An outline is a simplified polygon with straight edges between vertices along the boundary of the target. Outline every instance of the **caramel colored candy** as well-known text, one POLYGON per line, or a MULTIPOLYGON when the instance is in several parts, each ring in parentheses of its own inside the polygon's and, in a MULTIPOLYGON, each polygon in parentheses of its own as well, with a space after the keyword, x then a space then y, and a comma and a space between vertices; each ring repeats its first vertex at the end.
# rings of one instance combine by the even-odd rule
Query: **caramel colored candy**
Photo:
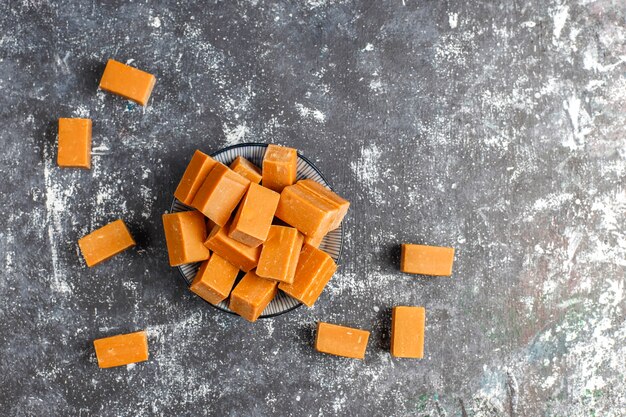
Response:
POLYGON ((263 161, 262 180, 262 185, 268 188, 280 193, 284 187, 291 185, 296 181, 297 165, 297 153, 296 149, 270 144, 267 148, 263 161))
POLYGON ((277 292, 277 282, 259 277, 254 271, 249 271, 237 285, 232 292, 230 297, 229 308, 250 322, 256 321, 263 311, 272 300, 277 292))
POLYGON ((94 346, 99 367, 102 368, 108 368, 140 362, 148 360, 148 345, 146 331, 139 331, 137 332, 113 336, 94 340, 94 346))
POLYGON ((201 261, 208 259, 210 254, 209 250, 203 244, 207 236, 205 220, 202 214, 195 210, 168 214, 164 214, 162 217, 168 251, 170 265, 174 266, 201 261))
POLYGON ((311 179, 305 179, 297 182, 297 185, 307 190, 337 208, 336 216, 331 225, 329 230, 333 230, 338 227, 348 211, 350 204, 349 202, 321 184, 311 179))
POLYGON ((210 219, 206 218, 206 230, 210 232, 210 230, 211 232, 216 224, 210 219))
POLYGON ((293 283, 295 273, 303 242, 303 236, 295 228, 282 226, 272 225, 267 238, 263 245, 258 265, 256 271, 258 275, 265 278, 287 283, 293 283))
POLYGON ((409 244, 402 244, 401 255, 401 271, 406 273, 439 276, 450 276, 452 273, 452 268, 454 257, 454 248, 409 244))
POLYGON ((194 197, 211 170, 216 166, 217 162, 211 157, 198 150, 196 150, 184 173, 184 174, 174 194, 175 197, 183 203, 187 205, 191 205, 194 197))
POLYGON ((229 262, 245 272, 247 272, 256 267, 258 263, 261 251, 261 247, 251 247, 237 241, 227 236, 226 230, 228 230, 229 224, 222 227, 215 225, 204 244, 208 248, 229 262))
POLYGON ((226 299, 229 295, 239 271, 237 267, 228 262, 217 254, 213 253, 208 260, 201 265, 190 287, 190 290, 208 302, 215 305, 226 299))
POLYGON ((360 359, 364 359, 368 340, 370 332, 358 329, 331 324, 329 323, 319 322, 317 328, 317 333, 315 347, 317 351, 334 355, 360 359))
POLYGON ((191 206, 197 209, 210 219, 220 226, 224 226, 228 221, 232 213, 247 191, 250 181, 244 178, 221 163, 216 163, 215 167, 211 170, 203 183, 200 187, 193 200, 191 206))
POLYGON ((267 238, 280 197, 278 193, 261 186, 255 183, 250 183, 249 189, 239 207, 230 227, 229 233, 229 237, 249 246, 256 247, 263 243, 267 238))
POLYGON ((79 247, 88 267, 92 267, 114 256, 135 245, 135 241, 121 218, 94 231, 78 240, 79 247))
POLYGON ((252 183, 260 184, 262 177, 261 170, 255 165, 243 157, 239 156, 231 163, 230 167, 231 169, 250 181, 252 183))
POLYGON ((60 167, 70 167, 90 169, 91 165, 92 124, 91 119, 75 118, 60 118, 58 124, 58 149, 57 162, 60 167))
POLYGON ((154 86, 156 79, 153 75, 109 58, 101 79, 99 87, 103 90, 116 94, 133 101, 143 106, 145 106, 148 101, 154 86))
POLYGON ((407 358, 423 358, 424 346, 425 314, 425 307, 397 306, 392 309, 391 349, 391 356, 407 358))
POLYGON ((284 188, 276 211, 275 216, 294 227, 307 236, 313 237, 326 234, 335 220, 338 208, 313 194, 306 191, 296 185, 292 185, 284 188))
POLYGON ((299 258, 293 282, 292 284, 282 283, 279 284, 279 289, 308 306, 312 307, 335 272, 337 268, 337 266, 331 257, 326 253, 312 246, 305 244, 299 258))
POLYGON ((305 236, 304 239, 304 244, 312 246, 318 249, 320 245, 326 235, 324 234, 320 234, 322 235, 314 236, 305 236))

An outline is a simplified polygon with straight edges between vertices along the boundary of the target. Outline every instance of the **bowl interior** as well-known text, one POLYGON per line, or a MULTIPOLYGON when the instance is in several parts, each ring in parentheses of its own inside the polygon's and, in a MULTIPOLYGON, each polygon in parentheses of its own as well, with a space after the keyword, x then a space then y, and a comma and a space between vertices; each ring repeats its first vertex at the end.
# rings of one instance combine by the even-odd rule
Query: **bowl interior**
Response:
MULTIPOLYGON (((235 145, 220 150, 210 155, 217 160, 226 165, 230 165, 237 156, 241 156, 249 160, 256 165, 261 167, 267 145, 259 143, 247 143, 235 145)), ((260 318, 266 318, 282 314, 301 306, 300 302, 279 290, 277 295, 264 311, 260 318)), ((338 263, 341 254, 343 233, 341 224, 338 228, 328 233, 320 244, 320 249, 328 253, 338 263)), ((297 179, 312 179, 330 188, 329 184, 312 162, 298 153, 297 172, 297 179)), ((179 271, 189 286, 193 280, 201 263, 193 263, 179 266, 179 271)), ((174 199, 170 212, 175 212, 191 210, 191 208, 174 199)), ((220 310, 234 314, 228 307, 228 298, 215 306, 220 310)))

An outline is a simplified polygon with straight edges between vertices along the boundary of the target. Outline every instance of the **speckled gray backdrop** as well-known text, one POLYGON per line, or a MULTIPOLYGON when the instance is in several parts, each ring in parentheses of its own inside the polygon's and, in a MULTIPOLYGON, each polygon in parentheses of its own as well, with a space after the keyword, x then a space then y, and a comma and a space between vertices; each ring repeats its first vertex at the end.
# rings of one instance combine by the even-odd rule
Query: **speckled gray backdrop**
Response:
POLYGON ((0 221, 0 414, 7 416, 199 416, 624 416, 626 407, 626 334, 624 288, 626 261, 626 4, 621 1, 328 1, 122 2, 54 2, 43 0, 7 1, 0 4, 0 196, 4 209, 0 221), (173 191, 194 148, 211 151, 248 140, 295 146, 321 168, 337 190, 354 203, 346 222, 345 251, 339 270, 315 308, 252 324, 214 310, 187 291, 176 271, 168 266, 160 216, 168 209, 173 191), (418 361, 393 359, 388 355, 390 307, 400 304, 424 305, 427 310, 426 358, 418 361), (146 109, 96 90, 105 63, 111 57, 156 74, 158 82, 146 109), (90 231, 120 216, 128 223, 139 245, 95 269, 85 268, 75 241, 90 231), (93 118, 93 170, 60 170, 56 165, 56 118, 75 116, 93 118), (317 354, 312 347, 314 323, 319 319, 372 330, 371 342, 364 362, 317 354), (457 247, 453 278, 427 278, 398 273, 398 244, 405 241, 457 247), (150 362, 107 370, 98 369, 91 344, 94 338, 141 329, 149 331, 150 362))

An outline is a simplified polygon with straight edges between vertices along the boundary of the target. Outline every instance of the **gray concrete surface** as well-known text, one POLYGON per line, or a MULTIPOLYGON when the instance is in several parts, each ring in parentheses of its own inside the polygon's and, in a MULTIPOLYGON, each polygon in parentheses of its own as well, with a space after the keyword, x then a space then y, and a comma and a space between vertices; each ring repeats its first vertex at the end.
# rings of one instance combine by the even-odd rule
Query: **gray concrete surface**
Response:
POLYGON ((625 326, 626 210, 626 4, 621 1, 352 1, 104 2, 24 0, 0 4, 0 195, 4 209, 0 222, 0 414, 7 416, 335 416, 624 416, 626 407, 625 326), (347 219, 342 266, 315 307, 253 324, 216 311, 188 293, 176 271, 168 266, 160 217, 169 207, 173 190, 193 149, 212 150, 248 140, 292 145, 316 162, 338 191, 354 203, 347 219), (426 357, 419 361, 393 359, 388 355, 390 308, 404 303, 427 307, 426 357), (87 269, 77 250, 77 238, 120 216, 129 224, 139 246, 94 269, 87 269), (146 109, 96 89, 107 58, 114 58, 154 73, 159 79, 146 109), (93 118, 93 170, 60 170, 56 165, 56 118, 70 116, 93 118), (430 278, 402 275, 398 270, 398 245, 401 241, 454 246, 458 250, 452 278, 430 278), (372 330, 371 342, 364 362, 317 354, 312 347, 314 323, 319 319, 372 330), (151 361, 128 367, 99 370, 92 347, 92 339, 142 328, 149 332, 151 361))

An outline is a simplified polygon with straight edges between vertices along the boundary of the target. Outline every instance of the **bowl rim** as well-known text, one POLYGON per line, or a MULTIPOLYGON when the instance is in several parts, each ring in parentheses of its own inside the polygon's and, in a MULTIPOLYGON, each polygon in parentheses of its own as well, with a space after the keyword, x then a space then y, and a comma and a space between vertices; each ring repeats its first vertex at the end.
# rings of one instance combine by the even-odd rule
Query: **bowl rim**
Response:
MULTIPOLYGON (((267 148, 268 144, 260 142, 245 142, 226 146, 208 155, 214 157, 230 150, 249 146, 262 147, 267 148)), ((312 161, 297 150, 298 157, 303 159, 324 181, 329 188, 334 191, 333 187, 317 166, 312 161)), ((276 313, 259 316, 259 319, 267 319, 272 318, 286 314, 300 308, 303 304, 302 302, 298 302, 298 304, 286 310, 276 313)), ((337 255, 337 263, 339 266, 339 262, 343 253, 344 237, 344 229, 342 226, 339 252, 337 255)), ((206 303, 212 307, 222 312, 235 316, 239 316, 238 314, 213 304, 199 297, 206 303)), ((182 271, 181 267, 177 265, 176 269, 187 286, 188 284, 186 277, 182 271)), ((173 208, 177 200, 174 196, 169 211, 172 212, 173 208)))

